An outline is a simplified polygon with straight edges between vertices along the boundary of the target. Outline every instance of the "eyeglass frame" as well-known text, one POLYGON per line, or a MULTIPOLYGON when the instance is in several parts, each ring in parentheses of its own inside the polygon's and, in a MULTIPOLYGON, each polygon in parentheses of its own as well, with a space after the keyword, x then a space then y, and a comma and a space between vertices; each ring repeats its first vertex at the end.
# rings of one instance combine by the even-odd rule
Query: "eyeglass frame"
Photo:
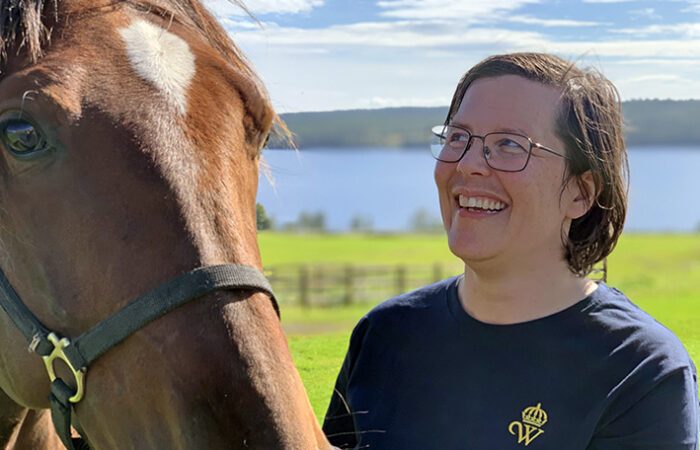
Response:
MULTIPOLYGON (((461 155, 454 161, 445 161, 435 156, 431 150, 431 155, 437 160, 446 163, 459 163, 473 144, 474 138, 478 138, 482 140, 482 155, 487 164, 491 169, 502 172, 515 173, 523 171, 527 166, 531 157, 533 147, 538 148, 550 153, 568 160, 572 159, 568 156, 534 141, 527 135, 509 131, 496 131, 487 133, 483 135, 477 135, 459 125, 446 124, 444 125, 437 125, 431 128, 431 133, 438 138, 445 139, 442 133, 439 134, 432 131, 439 127, 444 130, 448 127, 453 127, 465 132, 469 136, 461 155), (525 138, 529 143, 529 147, 527 151, 527 158, 523 167, 517 170, 506 170, 493 167, 490 163, 485 151, 486 149, 485 140, 488 136, 494 134, 508 134, 525 138)), ((443 147, 448 144, 446 142, 443 147)))

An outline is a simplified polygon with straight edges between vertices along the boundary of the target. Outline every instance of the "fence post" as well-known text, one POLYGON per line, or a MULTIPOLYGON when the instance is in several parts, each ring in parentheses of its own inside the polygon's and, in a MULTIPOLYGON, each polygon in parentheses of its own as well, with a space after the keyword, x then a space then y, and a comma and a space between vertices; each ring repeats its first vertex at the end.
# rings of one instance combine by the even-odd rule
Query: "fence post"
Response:
POLYGON ((347 265, 345 269, 345 280, 344 278, 345 290, 344 302, 347 306, 353 303, 354 295, 354 273, 352 265, 347 265))
POLYGON ((405 293, 406 289, 406 267, 402 265, 398 265, 396 268, 396 280, 397 294, 405 293))
POLYGON ((442 264, 437 262, 433 265, 433 281, 436 282, 442 280, 443 276, 443 271, 442 264))
POLYGON ((300 305, 305 308, 309 306, 309 268, 305 265, 301 265, 299 269, 299 291, 300 305))

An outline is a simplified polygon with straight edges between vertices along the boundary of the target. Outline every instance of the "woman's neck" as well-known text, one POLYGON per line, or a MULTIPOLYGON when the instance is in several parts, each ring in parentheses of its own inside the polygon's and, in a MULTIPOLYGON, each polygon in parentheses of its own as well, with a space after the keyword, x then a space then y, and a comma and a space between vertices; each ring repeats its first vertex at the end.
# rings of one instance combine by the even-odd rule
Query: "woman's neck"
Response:
POLYGON ((459 285, 459 295, 462 306, 469 315, 482 322, 494 324, 512 324, 530 321, 547 316, 568 308, 592 293, 598 286, 592 281, 575 275, 569 271, 565 263, 554 268, 534 265, 524 265, 507 271, 479 271, 465 265, 465 274, 459 285))

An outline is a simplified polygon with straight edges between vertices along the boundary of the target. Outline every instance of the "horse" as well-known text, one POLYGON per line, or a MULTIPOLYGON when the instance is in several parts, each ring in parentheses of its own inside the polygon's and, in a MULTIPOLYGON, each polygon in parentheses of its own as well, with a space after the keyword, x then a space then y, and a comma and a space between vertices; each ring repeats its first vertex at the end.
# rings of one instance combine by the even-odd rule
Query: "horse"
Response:
POLYGON ((258 76, 213 16, 196 0, 0 0, 0 266, 3 272, 2 296, 16 301, 0 311, 0 449, 57 449, 65 447, 104 449, 329 449, 293 364, 269 287, 259 274, 262 264, 256 237, 255 201, 261 150, 274 124, 280 121, 258 76), (190 288, 183 280, 195 278, 207 287, 185 294, 190 297, 140 320, 139 329, 121 333, 114 324, 128 325, 136 310, 151 310, 154 296, 163 302, 190 288), (109 325, 110 347, 91 353, 76 342, 117 315, 109 325), (224 276, 224 283, 213 283, 211 267, 245 271, 256 282, 239 281, 239 272, 224 276), (18 319, 7 311, 15 309, 29 317, 29 343, 18 319), (63 402, 61 390, 68 390, 68 411, 48 412, 54 401, 63 402), (76 352, 82 354, 83 363, 74 364, 76 352))

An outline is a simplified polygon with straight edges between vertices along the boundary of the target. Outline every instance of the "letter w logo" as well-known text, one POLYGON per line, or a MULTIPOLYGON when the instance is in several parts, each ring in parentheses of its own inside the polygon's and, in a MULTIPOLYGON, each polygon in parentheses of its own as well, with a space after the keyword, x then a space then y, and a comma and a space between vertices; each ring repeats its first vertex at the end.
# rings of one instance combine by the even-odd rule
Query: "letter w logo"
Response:
POLYGON ((545 430, 526 424, 516 421, 510 423, 508 430, 512 435, 516 435, 516 428, 517 430, 518 443, 527 446, 535 439, 543 433, 545 430))

